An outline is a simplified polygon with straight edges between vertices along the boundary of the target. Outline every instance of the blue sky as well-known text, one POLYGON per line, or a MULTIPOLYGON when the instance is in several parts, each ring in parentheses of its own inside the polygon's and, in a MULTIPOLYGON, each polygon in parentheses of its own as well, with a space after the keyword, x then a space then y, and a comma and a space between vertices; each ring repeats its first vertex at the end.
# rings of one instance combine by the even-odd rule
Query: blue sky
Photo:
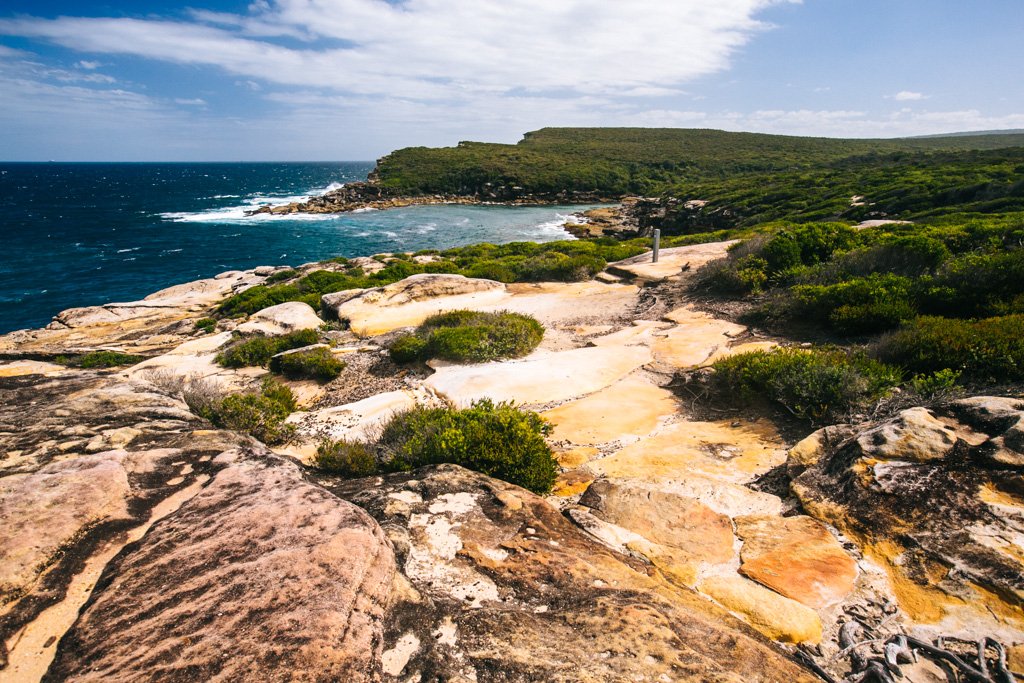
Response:
POLYGON ((1024 7, 1019 0, 564 0, 211 0, 90 3, 79 0, 5 0, 0 7, 0 160, 370 160, 405 145, 450 145, 465 139, 514 142, 526 131, 545 126, 651 126, 702 127, 804 135, 882 137, 1024 127, 1024 90, 1020 73, 1024 60, 1024 7))

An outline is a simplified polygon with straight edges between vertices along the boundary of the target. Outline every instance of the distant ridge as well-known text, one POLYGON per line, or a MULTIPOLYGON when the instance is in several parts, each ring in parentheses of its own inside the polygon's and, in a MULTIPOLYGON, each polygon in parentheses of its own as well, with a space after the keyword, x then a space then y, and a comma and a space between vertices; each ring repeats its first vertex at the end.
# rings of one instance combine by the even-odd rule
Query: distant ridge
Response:
POLYGON ((958 137, 966 137, 996 135, 1024 135, 1024 129, 997 129, 993 130, 969 131, 936 134, 915 136, 911 136, 903 139, 926 139, 958 137))

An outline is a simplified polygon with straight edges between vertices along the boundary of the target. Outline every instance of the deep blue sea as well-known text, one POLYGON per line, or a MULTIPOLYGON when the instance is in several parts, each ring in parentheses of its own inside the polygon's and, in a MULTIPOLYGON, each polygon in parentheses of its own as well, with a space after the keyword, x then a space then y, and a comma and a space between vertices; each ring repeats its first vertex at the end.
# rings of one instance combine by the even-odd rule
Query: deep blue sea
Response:
POLYGON ((246 269, 261 265, 296 265, 325 258, 455 246, 477 242, 540 241, 569 238, 560 225, 576 207, 508 207, 430 206, 330 215, 244 217, 244 211, 265 203, 286 203, 324 192, 346 182, 365 179, 373 164, 369 162, 329 163, 0 163, 0 333, 47 324, 55 314, 66 308, 137 299, 166 286, 211 276, 229 269, 246 269))

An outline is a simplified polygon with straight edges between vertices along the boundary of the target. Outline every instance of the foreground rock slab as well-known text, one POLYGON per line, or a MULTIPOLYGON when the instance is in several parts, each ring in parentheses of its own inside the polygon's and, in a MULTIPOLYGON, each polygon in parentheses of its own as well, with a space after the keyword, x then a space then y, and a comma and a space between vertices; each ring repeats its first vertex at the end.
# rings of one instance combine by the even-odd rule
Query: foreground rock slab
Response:
POLYGON ((696 680, 717 682, 766 681, 797 683, 816 681, 762 637, 693 592, 670 584, 648 567, 599 545, 542 499, 522 489, 448 464, 381 479, 323 483, 367 509, 382 525, 397 550, 398 565, 412 585, 397 604, 387 631, 383 661, 388 680, 533 681, 633 681, 696 680))
POLYGON ((62 641, 47 681, 153 680, 170 681, 223 680, 376 681, 386 601, 395 571, 394 557, 379 527, 363 511, 304 481, 295 466, 271 459, 262 464, 251 460, 228 466, 200 493, 175 514, 155 526, 134 551, 116 561, 77 623, 62 641))

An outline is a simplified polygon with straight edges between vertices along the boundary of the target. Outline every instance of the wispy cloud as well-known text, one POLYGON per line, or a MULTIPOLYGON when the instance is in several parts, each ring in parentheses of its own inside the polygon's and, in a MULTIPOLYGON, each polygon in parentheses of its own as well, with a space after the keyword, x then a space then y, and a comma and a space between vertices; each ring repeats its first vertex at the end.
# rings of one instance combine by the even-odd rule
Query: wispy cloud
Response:
POLYGON ((891 99, 902 102, 911 101, 918 101, 926 99, 928 98, 924 93, 905 90, 897 93, 891 96, 891 99))

